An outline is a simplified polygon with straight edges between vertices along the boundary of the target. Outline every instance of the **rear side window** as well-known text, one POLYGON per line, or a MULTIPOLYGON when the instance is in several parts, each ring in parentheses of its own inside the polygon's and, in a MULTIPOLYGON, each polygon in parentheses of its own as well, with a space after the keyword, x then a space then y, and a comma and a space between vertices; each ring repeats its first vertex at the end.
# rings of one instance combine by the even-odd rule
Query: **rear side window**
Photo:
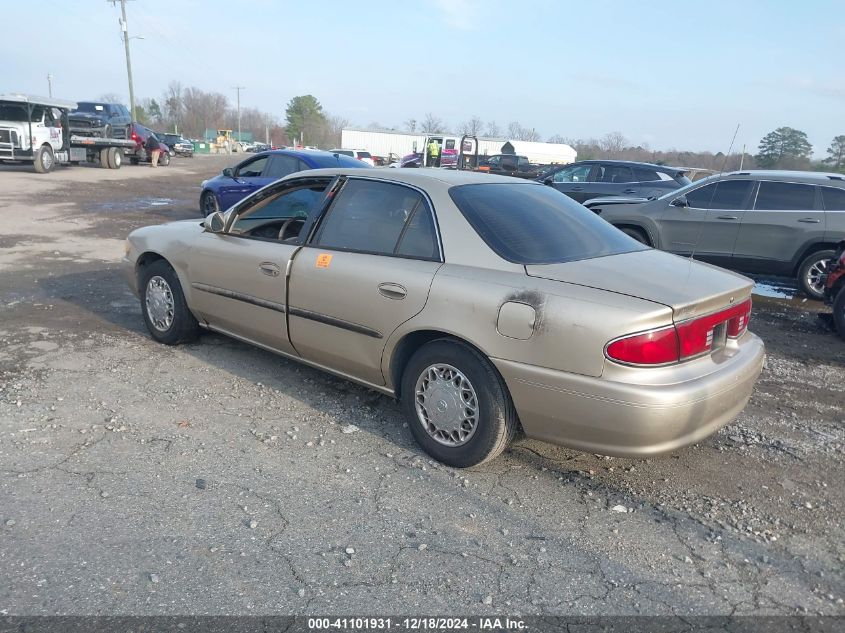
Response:
POLYGON ((744 208, 746 198, 752 182, 748 180, 726 180, 709 184, 689 192, 686 196, 690 207, 702 209, 731 209, 736 210, 744 208))
POLYGON ((339 193, 321 227, 316 242, 320 247, 382 255, 399 255, 418 258, 438 259, 436 240, 430 210, 422 195, 415 190, 401 185, 364 180, 350 179, 339 193))
POLYGON ((608 166, 604 166, 604 170, 601 182, 606 183, 627 183, 634 182, 634 177, 631 168, 622 166, 608 166))
POLYGON ((845 189, 830 187, 821 187, 823 202, 825 210, 836 211, 845 211, 845 189))
POLYGON ((365 151, 359 151, 358 154, 358 158, 371 158, 371 154, 369 152, 365 151))
POLYGON ((540 264, 557 263, 643 250, 648 248, 634 240, 554 188, 530 184, 509 184, 491 183, 455 186, 449 189, 450 196, 470 224, 491 249, 504 259, 519 264, 540 264))
POLYGON ((755 210, 813 210, 815 206, 815 187, 811 185, 768 181, 761 181, 755 205, 755 210))
POLYGON ((290 174, 300 171, 302 168, 298 159, 294 157, 285 155, 275 155, 270 158, 269 163, 263 174, 265 177, 279 179, 290 174))

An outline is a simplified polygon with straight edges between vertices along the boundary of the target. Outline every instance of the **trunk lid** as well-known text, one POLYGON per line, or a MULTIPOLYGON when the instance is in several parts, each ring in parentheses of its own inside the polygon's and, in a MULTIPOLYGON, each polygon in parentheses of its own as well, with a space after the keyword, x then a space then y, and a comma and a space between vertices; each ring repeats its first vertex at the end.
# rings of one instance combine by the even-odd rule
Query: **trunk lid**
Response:
POLYGON ((738 274, 707 264, 669 254, 658 250, 650 249, 615 255, 556 264, 526 265, 526 273, 530 276, 590 287, 651 301, 672 308, 675 322, 707 314, 738 303, 750 297, 753 281, 738 274))

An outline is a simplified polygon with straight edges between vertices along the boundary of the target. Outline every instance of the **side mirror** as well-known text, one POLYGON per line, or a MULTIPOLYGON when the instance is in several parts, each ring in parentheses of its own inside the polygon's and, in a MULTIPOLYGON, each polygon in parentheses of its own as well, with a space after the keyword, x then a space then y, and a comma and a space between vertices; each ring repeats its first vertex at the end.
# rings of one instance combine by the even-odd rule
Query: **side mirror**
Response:
POLYGON ((222 174, 224 176, 232 178, 235 178, 233 169, 230 167, 228 167, 223 169, 222 174))
POLYGON ((553 176, 548 176, 542 180, 543 184, 550 186, 552 186, 554 182, 554 180, 553 176))
POLYGON ((216 233, 222 232, 225 227, 225 221, 222 213, 218 211, 209 215, 205 218, 204 225, 205 229, 209 232, 216 233))
POLYGON ((685 207, 689 207, 688 201, 685 195, 681 195, 671 201, 671 206, 684 208, 685 207))

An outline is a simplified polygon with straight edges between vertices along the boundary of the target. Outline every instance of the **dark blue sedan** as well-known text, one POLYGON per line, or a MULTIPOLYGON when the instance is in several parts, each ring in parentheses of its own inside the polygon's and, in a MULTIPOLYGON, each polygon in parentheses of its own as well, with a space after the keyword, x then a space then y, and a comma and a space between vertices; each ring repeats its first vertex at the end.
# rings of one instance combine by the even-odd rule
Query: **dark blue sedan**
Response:
POLYGON ((370 168, 368 164, 345 155, 313 150, 273 150, 260 153, 253 156, 234 167, 224 169, 221 174, 203 182, 200 200, 200 209, 205 216, 220 210, 225 210, 260 188, 292 173, 310 169, 340 167, 370 168))

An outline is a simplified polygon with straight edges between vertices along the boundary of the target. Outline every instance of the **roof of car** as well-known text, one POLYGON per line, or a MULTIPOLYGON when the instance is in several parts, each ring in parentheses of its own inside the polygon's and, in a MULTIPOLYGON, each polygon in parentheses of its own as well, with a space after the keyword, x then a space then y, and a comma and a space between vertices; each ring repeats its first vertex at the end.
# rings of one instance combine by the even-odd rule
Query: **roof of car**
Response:
POLYGON ((608 159, 588 159, 580 161, 575 161, 578 163, 599 163, 614 164, 623 166, 647 168, 662 171, 685 171, 684 168, 665 165, 661 165, 644 162, 608 159))
POLYGON ((753 178, 757 178, 781 180, 801 180, 819 182, 839 181, 845 183, 845 174, 837 173, 808 171, 786 170, 745 170, 741 171, 726 172, 721 175, 733 177, 750 176, 753 178))
POLYGON ((471 171, 430 168, 376 169, 363 167, 353 168, 336 168, 316 169, 305 172, 299 172, 288 177, 317 176, 356 175, 402 182, 418 186, 422 186, 428 183, 439 182, 451 186, 470 184, 488 184, 493 183, 519 185, 523 184, 541 186, 536 181, 471 171))
POLYGON ((0 102, 4 101, 8 102, 23 103, 28 103, 50 107, 73 109, 77 107, 77 102, 33 95, 23 94, 15 93, 17 94, 4 94, 0 95, 0 102))

